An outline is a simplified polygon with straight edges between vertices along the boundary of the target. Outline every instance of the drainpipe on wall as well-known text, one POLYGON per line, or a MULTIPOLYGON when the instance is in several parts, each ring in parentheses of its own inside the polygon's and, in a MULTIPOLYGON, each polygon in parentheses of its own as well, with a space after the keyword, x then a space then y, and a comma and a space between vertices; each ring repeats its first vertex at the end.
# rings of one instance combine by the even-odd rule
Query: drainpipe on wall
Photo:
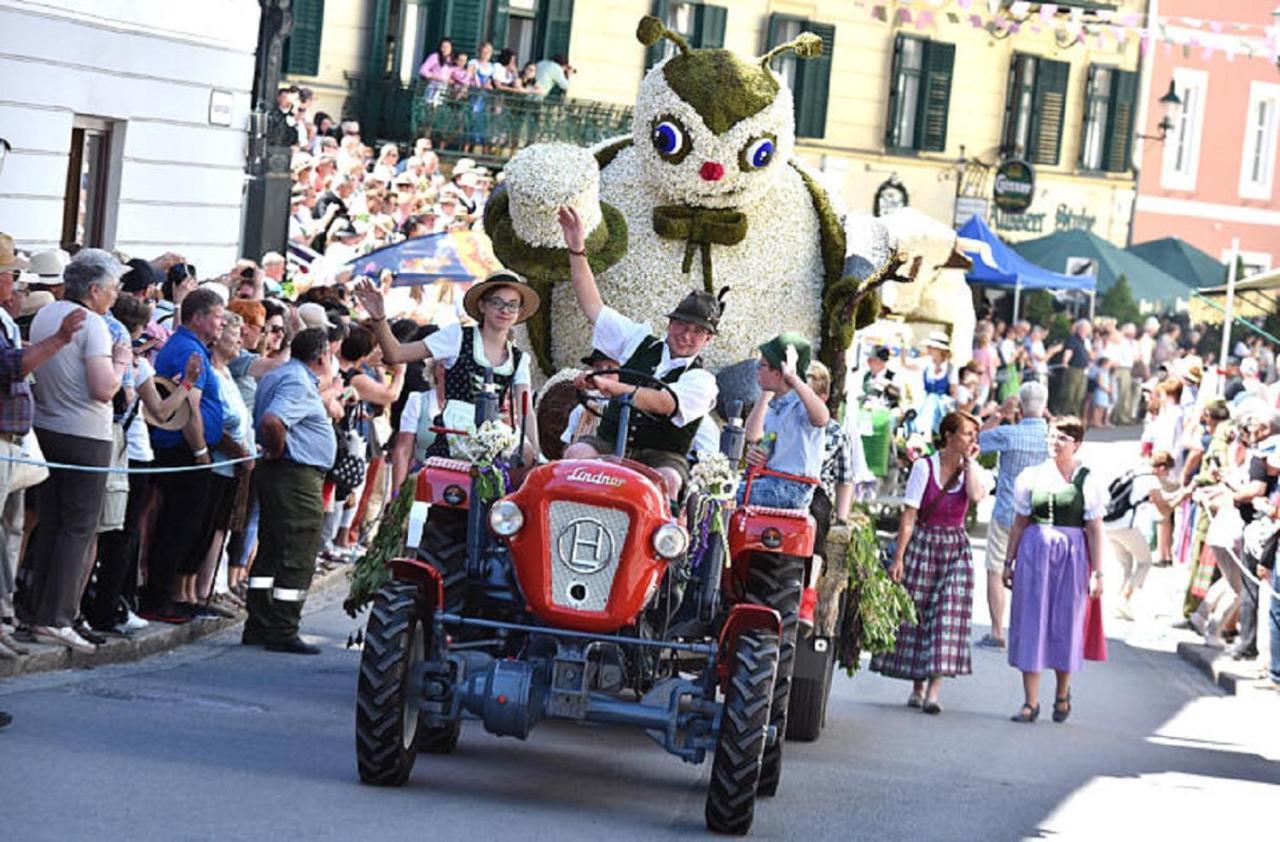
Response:
POLYGON ((241 255, 256 261, 267 251, 286 253, 291 182, 291 147, 266 145, 266 115, 275 107, 276 95, 282 76, 284 41, 292 30, 291 0, 259 0, 261 12, 252 102, 249 124, 241 255))
MULTIPOLYGON (((1145 149, 1144 139, 1140 136, 1145 132, 1149 111, 1151 78, 1153 74, 1154 56, 1155 50, 1150 48, 1144 56, 1139 42, 1139 89, 1141 93, 1134 127, 1133 152, 1131 159, 1135 162, 1142 162, 1145 149)), ((1138 200, 1140 192, 1142 166, 1132 165, 1134 176, 1134 197, 1130 212, 1126 246, 1133 245, 1138 200)), ((1148 26, 1153 21, 1157 20, 1159 12, 1159 0, 1147 0, 1147 16, 1148 26)))

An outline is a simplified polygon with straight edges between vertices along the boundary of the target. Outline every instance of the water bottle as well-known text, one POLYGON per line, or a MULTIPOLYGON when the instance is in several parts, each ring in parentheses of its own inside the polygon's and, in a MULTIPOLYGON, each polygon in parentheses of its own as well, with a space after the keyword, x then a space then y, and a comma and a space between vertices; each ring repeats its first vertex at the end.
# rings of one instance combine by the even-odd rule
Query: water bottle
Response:
POLYGON ((721 451, 729 460, 732 465, 739 465, 743 457, 745 442, 745 430, 743 425, 741 401, 732 401, 727 405, 728 415, 728 420, 721 433, 720 444, 721 451))

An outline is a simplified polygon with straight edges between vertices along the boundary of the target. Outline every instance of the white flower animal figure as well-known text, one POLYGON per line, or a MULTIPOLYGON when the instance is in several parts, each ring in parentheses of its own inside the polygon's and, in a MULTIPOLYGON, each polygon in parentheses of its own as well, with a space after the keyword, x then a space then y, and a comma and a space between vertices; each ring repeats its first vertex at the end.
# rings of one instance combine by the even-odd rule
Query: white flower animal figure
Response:
MULTIPOLYGON (((692 287, 715 292, 729 286, 718 336, 702 357, 713 371, 753 356, 757 343, 781 330, 797 330, 814 339, 827 363, 837 360, 851 341, 854 326, 875 319, 876 287, 901 264, 892 258, 860 278, 845 274, 846 236, 841 208, 795 155, 793 98, 784 80, 768 66, 772 58, 788 50, 805 59, 821 55, 822 39, 809 32, 758 59, 746 60, 724 49, 694 49, 651 16, 638 25, 637 38, 648 47, 665 37, 678 47, 674 55, 650 69, 639 86, 631 135, 605 141, 592 150, 561 144, 536 145, 523 150, 508 163, 504 184, 486 205, 485 226, 500 261, 529 278, 549 305, 529 323, 530 339, 546 372, 568 365, 589 347, 590 329, 578 311, 568 284, 568 258, 555 214, 566 204, 578 210, 589 233, 586 249, 605 302, 627 315, 661 328, 663 317, 692 287)), ((845 366, 831 365, 839 378, 845 366)))

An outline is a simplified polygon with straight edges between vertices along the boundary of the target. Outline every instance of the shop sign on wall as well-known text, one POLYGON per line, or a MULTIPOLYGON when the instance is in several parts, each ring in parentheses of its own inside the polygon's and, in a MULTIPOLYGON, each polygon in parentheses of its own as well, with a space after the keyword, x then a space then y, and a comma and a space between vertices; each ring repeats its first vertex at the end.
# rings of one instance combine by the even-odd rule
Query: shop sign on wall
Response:
POLYGON ((1034 172, 1028 163, 1019 159, 1010 159, 1001 163, 996 172, 993 188, 993 197, 996 207, 1005 214, 1021 214, 1029 208, 1033 200, 1035 183, 1034 172))

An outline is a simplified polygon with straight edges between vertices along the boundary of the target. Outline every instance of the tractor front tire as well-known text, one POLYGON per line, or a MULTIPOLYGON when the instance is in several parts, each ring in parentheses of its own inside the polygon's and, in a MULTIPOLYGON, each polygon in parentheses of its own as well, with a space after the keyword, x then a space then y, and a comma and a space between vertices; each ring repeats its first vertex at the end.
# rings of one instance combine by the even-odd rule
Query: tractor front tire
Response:
POLYGON ((777 611, 781 619, 781 631, 776 684, 774 689, 770 724, 776 728, 778 738, 765 752, 759 786, 759 794, 767 797, 775 795, 780 782, 784 737, 787 732, 787 721, 795 660, 799 609, 803 585, 805 560, 797 556, 757 551, 751 554, 745 593, 748 602, 765 606, 777 611))
POLYGON ((433 506, 428 512, 417 553, 418 558, 434 567, 441 575, 444 587, 444 601, 443 610, 455 614, 462 613, 465 607, 467 594, 466 551, 468 511, 461 509, 454 509, 442 506, 433 506))
POLYGON ((378 786, 402 786, 409 777, 416 757, 419 710, 408 695, 410 676, 414 667, 424 659, 430 631, 424 623, 419 608, 418 585, 393 579, 375 594, 366 630, 358 681, 356 720, 356 753, 360 782, 378 786))
POLYGON ((718 739, 706 800, 705 817, 707 828, 716 832, 738 835, 746 834, 751 827, 769 727, 771 701, 779 654, 778 636, 770 631, 753 630, 742 634, 736 642, 730 665, 718 739))

